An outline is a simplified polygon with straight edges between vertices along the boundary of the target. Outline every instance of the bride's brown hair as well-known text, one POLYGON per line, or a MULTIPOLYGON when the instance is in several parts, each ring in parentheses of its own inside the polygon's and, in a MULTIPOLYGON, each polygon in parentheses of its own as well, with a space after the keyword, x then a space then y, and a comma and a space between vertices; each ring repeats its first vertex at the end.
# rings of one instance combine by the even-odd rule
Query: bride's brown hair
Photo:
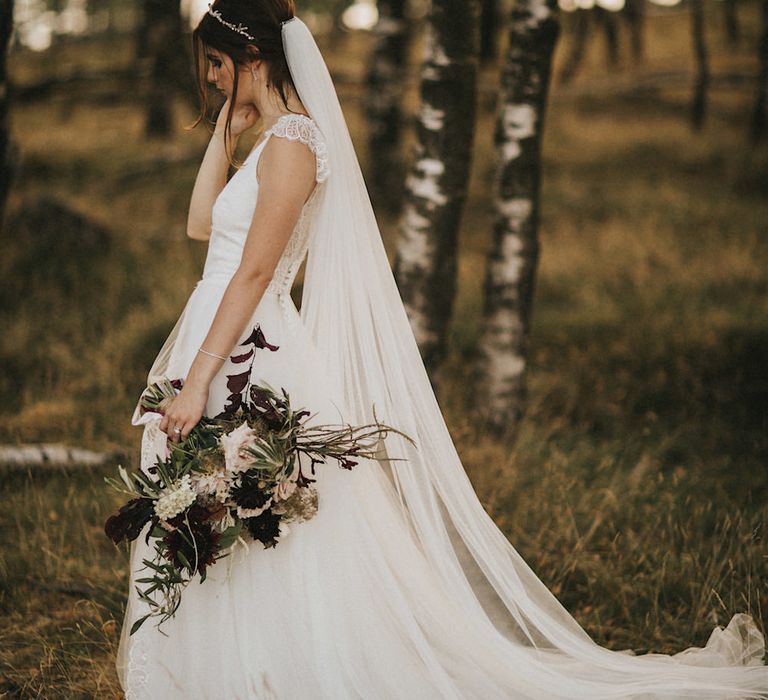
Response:
MULTIPOLYGON (((295 90, 282 45, 282 23, 292 18, 295 13, 294 0, 214 0, 212 7, 225 22, 241 29, 254 39, 249 38, 206 12, 192 33, 196 81, 201 103, 201 112, 192 126, 197 126, 208 115, 207 58, 205 53, 208 46, 230 56, 235 66, 230 104, 235 104, 238 88, 239 67, 257 58, 267 62, 267 85, 275 88, 287 109, 287 87, 295 90)), ((230 143, 232 111, 230 109, 225 126, 225 143, 230 143)))

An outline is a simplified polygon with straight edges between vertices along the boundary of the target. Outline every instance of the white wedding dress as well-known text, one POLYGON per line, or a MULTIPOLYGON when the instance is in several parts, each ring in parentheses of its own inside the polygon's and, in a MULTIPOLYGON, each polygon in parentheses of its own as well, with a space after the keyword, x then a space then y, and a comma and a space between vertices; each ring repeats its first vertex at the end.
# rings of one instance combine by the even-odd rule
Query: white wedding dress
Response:
MULTIPOLYGON (((147 612, 133 589, 143 558, 153 554, 141 536, 132 544, 130 592, 116 665, 128 700, 376 699, 471 698, 475 699, 726 698, 768 697, 768 671, 763 664, 764 641, 749 615, 736 615, 726 628, 715 628, 705 648, 693 647, 674 656, 612 652, 595 644, 530 571, 518 586, 519 609, 531 620, 534 610, 544 610, 529 628, 543 630, 536 639, 527 638, 522 615, 517 617, 490 592, 482 602, 452 584, 441 563, 426 553, 413 520, 407 517, 386 462, 364 460, 350 472, 332 463, 317 466, 319 509, 313 520, 294 525, 273 549, 254 542, 213 565, 201 586, 196 579, 184 590, 177 614, 158 631, 152 617, 131 637, 128 633, 133 621, 147 612), (557 646, 545 636, 556 627, 544 617, 559 621, 557 646)), ((171 377, 184 377, 207 332, 226 287, 238 265, 255 206, 258 189, 255 168, 268 138, 300 139, 316 154, 317 183, 278 265, 273 279, 243 333, 243 341, 257 324, 277 350, 259 349, 252 379, 287 389, 293 405, 307 407, 317 424, 347 421, 342 396, 290 297, 290 287, 310 244, 315 206, 335 167, 327 155, 325 138, 314 121, 302 115, 284 115, 264 136, 222 191, 213 209, 213 226, 204 270, 177 324, 166 373, 171 377)), ((144 470, 165 452, 165 437, 154 418, 144 425, 141 464, 144 470)), ((227 395, 226 376, 239 368, 227 361, 212 382, 206 414, 212 416, 222 410, 227 395)), ((469 581, 480 592, 484 585, 469 581)))

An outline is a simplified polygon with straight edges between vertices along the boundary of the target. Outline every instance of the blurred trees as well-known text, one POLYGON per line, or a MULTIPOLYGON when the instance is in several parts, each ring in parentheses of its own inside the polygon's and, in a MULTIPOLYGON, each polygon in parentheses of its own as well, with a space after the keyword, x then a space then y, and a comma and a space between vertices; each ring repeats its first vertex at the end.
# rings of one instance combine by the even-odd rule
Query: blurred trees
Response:
POLYGON ((11 185, 14 167, 13 146, 10 135, 9 112, 9 83, 7 69, 7 57, 9 44, 13 28, 13 0, 0 0, 0 225, 2 225, 5 204, 11 185))
POLYGON ((188 38, 181 12, 181 0, 142 0, 142 20, 138 30, 137 42, 138 64, 147 66, 149 78, 146 94, 146 114, 145 131, 148 136, 168 136, 173 129, 173 100, 178 95, 190 96, 194 90, 190 69, 190 55, 188 38))
POLYGON ((759 62, 760 66, 755 104, 752 119, 751 130, 752 140, 756 142, 764 139, 768 130, 768 0, 762 0, 762 28, 759 49, 759 62))
POLYGON ((633 59, 638 63, 642 61, 644 56, 644 17, 643 0, 625 0, 625 6, 617 13, 598 6, 589 9, 577 8, 571 13, 573 29, 569 52, 559 76, 561 82, 566 83, 573 79, 581 66, 586 50, 591 30, 595 25, 604 32, 607 61, 611 67, 618 65, 620 46, 619 20, 623 20, 628 30, 633 59))
POLYGON ((431 374, 444 356, 456 287, 458 231, 467 194, 476 110, 476 88, 479 48, 479 0, 434 0, 427 22, 425 56, 420 78, 421 101, 417 127, 417 143, 411 167, 405 183, 406 188, 395 261, 395 274, 404 303, 427 369, 431 374))
POLYGON ((497 42, 497 30, 499 18, 499 4, 498 0, 482 0, 481 9, 480 42, 480 59, 482 63, 489 64, 497 58, 498 51, 497 42))
POLYGON ((635 61, 638 63, 642 61, 644 57, 644 11, 643 0, 625 0, 625 5, 622 11, 622 16, 629 30, 632 53, 635 61))
POLYGON ((702 0, 689 0, 690 4, 692 40, 694 51, 696 76, 695 80, 693 98, 691 106, 691 123, 695 130, 701 129, 705 120, 707 92, 710 80, 707 49, 704 33, 704 12, 702 0))
POLYGON ((501 74, 499 102, 494 136, 498 160, 495 185, 495 219, 492 244, 488 255, 484 288, 484 305, 476 365, 474 371, 477 383, 478 410, 489 427, 500 432, 516 426, 525 409, 528 356, 527 347, 539 249, 538 239, 540 171, 540 152, 552 58, 559 33, 557 0, 518 0, 512 12, 509 27, 509 45, 501 74))
POLYGON ((387 197, 388 202, 393 205, 398 204, 403 177, 399 148, 402 126, 402 116, 400 104, 404 83, 403 77, 407 64, 407 57, 410 32, 406 16, 407 0, 378 0, 379 19, 372 31, 373 43, 367 75, 365 110, 369 127, 368 137, 371 164, 369 180, 371 188, 379 198, 387 197))
POLYGON ((738 42, 740 38, 740 29, 736 7, 736 0, 722 0, 724 16, 724 23, 729 44, 734 47, 738 42))

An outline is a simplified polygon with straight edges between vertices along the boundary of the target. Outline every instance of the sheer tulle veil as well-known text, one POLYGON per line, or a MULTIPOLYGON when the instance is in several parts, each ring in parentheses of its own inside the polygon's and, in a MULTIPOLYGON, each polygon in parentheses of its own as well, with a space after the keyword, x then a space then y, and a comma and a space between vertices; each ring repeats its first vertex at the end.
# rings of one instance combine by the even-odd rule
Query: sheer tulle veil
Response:
POLYGON ((468 616, 477 616, 488 626, 489 640, 504 638, 506 643, 559 652, 584 666, 575 674, 596 682, 593 697, 617 697, 630 685, 647 692, 690 692, 701 698, 719 692, 768 693, 768 669, 762 665, 763 637, 748 615, 736 615, 726 629, 715 628, 705 649, 692 648, 672 657, 661 655, 632 656, 598 647, 529 567, 483 509, 461 463, 433 391, 399 293, 336 91, 321 53, 309 29, 298 16, 282 24, 283 46, 293 80, 303 104, 326 138, 331 173, 313 227, 301 303, 302 320, 327 363, 332 381, 343 389, 347 422, 369 422, 376 417, 415 438, 415 446, 393 434, 387 438, 386 453, 398 459, 381 464, 392 472, 405 514, 426 557, 455 597, 461 600, 468 616), (606 679, 601 693, 600 678, 606 679))
MULTIPOLYGON (((672 656, 611 651, 596 644, 533 572, 483 508, 463 468, 430 383, 393 276, 350 134, 328 69, 310 30, 298 16, 282 24, 283 46, 293 81, 303 104, 325 138, 330 171, 312 225, 300 310, 303 326, 325 362, 331 384, 340 389, 344 422, 363 424, 377 419, 410 435, 415 444, 390 433, 381 453, 397 459, 365 462, 357 468, 383 469, 390 477, 416 542, 445 588, 461 605, 467 620, 456 620, 457 635, 463 623, 472 624, 495 657, 508 651, 509 664, 519 664, 523 651, 542 672, 560 676, 553 686, 563 687, 563 677, 573 680, 571 698, 668 697, 713 698, 768 697, 768 667, 763 665, 764 639, 750 615, 736 614, 726 628, 715 627, 705 647, 692 647, 672 656)), ((173 343, 178 341, 173 331, 150 372, 150 382, 164 375, 172 365, 173 343)))

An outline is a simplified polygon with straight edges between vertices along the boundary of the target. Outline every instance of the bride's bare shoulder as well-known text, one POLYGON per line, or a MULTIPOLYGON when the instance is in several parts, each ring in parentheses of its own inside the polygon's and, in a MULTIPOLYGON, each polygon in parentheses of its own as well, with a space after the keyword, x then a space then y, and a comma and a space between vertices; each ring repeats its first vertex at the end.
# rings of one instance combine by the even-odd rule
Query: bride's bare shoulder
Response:
POLYGON ((282 138, 270 138, 265 145, 257 163, 256 176, 258 183, 263 184, 266 178, 286 182, 305 182, 315 184, 316 162, 314 153, 301 141, 282 138))
POLYGON ((315 180, 320 183, 327 178, 330 172, 328 164, 327 147, 324 136, 312 118, 307 115, 298 113, 289 113, 281 116, 263 135, 268 141, 257 166, 257 179, 261 180, 262 173, 278 159, 283 160, 283 166, 297 167, 303 169, 311 163, 315 180))

